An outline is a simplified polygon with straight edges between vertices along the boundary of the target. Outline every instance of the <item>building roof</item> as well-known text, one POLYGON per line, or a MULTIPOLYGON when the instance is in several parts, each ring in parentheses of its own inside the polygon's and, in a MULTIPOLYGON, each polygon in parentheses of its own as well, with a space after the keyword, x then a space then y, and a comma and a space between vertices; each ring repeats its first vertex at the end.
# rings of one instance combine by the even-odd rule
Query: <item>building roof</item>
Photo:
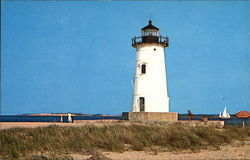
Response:
POLYGON ((250 117, 250 113, 246 111, 240 111, 236 113, 236 116, 239 118, 246 118, 250 117))
POLYGON ((141 29, 142 30, 150 29, 154 29, 159 30, 158 28, 152 25, 152 21, 150 20, 149 19, 149 24, 141 29))

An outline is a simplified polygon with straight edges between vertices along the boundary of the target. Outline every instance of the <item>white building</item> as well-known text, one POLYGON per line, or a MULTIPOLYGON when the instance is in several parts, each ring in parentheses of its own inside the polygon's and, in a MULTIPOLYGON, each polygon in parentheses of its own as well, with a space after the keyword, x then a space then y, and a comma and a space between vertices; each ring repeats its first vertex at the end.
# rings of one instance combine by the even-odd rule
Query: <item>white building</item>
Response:
POLYGON ((148 25, 141 29, 141 37, 136 37, 132 39, 132 45, 136 50, 136 61, 134 81, 134 90, 132 107, 131 112, 169 112, 169 100, 167 86, 166 77, 165 62, 165 58, 164 51, 165 47, 168 47, 168 37, 163 37, 159 35, 159 29, 152 25, 152 21, 150 20, 148 25))

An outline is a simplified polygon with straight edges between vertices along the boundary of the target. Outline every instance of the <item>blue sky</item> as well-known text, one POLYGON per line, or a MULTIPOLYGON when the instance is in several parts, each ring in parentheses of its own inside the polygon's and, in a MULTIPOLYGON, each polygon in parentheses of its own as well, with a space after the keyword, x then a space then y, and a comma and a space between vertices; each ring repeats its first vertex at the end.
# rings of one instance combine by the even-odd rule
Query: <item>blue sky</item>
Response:
POLYGON ((166 67, 168 79, 170 102, 170 111, 185 113, 189 107, 193 113, 216 113, 223 111, 225 104, 231 114, 241 110, 248 110, 250 102, 249 44, 249 2, 219 1, 171 1, 165 2, 161 1, 155 2, 151 1, 143 2, 139 1, 131 2, 112 2, 108 1, 100 2, 59 1, 47 2, 23 1, 15 2, 6 1, 2 2, 1 67, 1 114, 44 113, 72 112, 85 113, 119 114, 130 109, 132 101, 133 87, 131 82, 134 76, 135 56, 135 49, 131 47, 131 38, 140 35, 140 29, 147 24, 150 14, 154 25, 160 29, 161 34, 170 38, 170 47, 166 49, 166 67))

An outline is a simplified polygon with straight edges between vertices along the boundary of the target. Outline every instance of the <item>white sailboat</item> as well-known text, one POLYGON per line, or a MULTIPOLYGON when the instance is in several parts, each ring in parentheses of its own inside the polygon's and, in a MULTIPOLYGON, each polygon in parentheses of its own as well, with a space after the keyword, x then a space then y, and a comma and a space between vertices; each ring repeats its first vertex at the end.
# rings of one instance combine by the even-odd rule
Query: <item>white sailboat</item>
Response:
POLYGON ((229 119, 231 117, 229 113, 227 111, 226 107, 225 107, 223 112, 222 115, 220 111, 219 118, 225 119, 229 119))

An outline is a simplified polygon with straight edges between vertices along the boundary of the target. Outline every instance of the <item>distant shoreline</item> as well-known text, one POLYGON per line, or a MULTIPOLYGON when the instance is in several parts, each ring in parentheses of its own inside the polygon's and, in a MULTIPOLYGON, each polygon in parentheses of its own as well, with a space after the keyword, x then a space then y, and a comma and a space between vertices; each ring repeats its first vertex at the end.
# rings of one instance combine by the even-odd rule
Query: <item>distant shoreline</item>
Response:
MULTIPOLYGON (((23 114, 9 115, 10 116, 68 116, 68 113, 33 113, 29 114, 23 114)), ((89 114, 75 113, 71 113, 71 116, 122 116, 120 115, 114 115, 98 114, 89 114)))

